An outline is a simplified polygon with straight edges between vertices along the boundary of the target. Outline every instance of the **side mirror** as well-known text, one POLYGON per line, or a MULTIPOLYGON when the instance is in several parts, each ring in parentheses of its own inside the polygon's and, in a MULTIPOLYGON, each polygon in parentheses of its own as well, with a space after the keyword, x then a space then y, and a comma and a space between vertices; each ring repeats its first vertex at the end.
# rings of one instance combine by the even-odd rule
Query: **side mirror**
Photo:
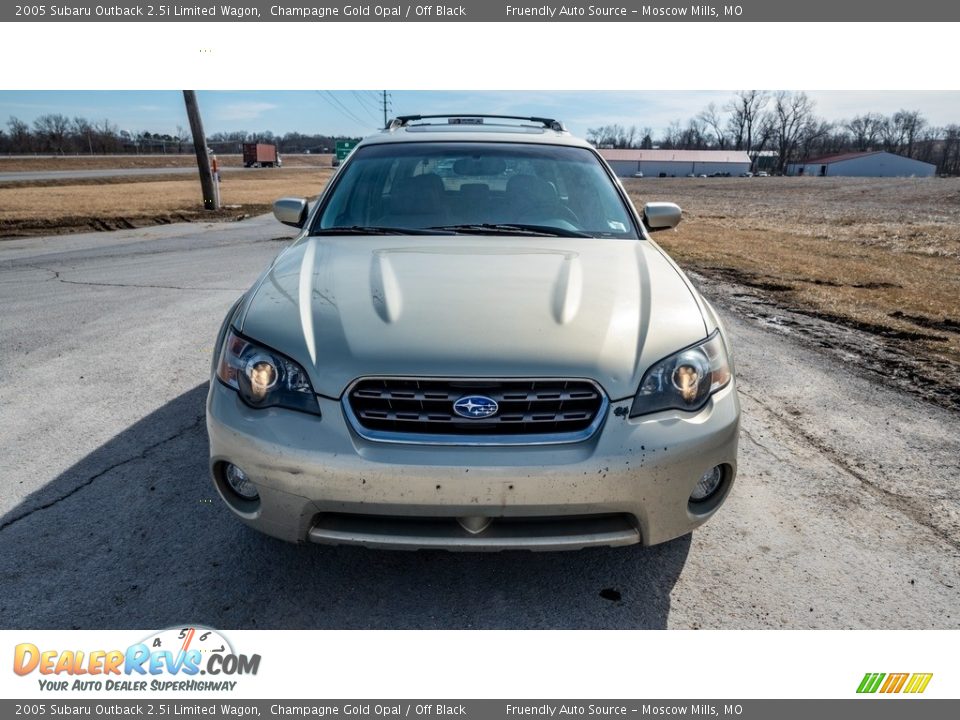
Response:
POLYGON ((653 232, 661 230, 674 228, 680 223, 682 216, 682 211, 680 207, 674 203, 662 202, 652 202, 644 204, 643 217, 644 223, 649 231, 653 232))
POLYGON ((277 220, 284 224, 298 228, 303 228, 306 222, 308 213, 308 204, 306 200, 302 198, 283 198, 274 202, 273 207, 273 212, 277 220))

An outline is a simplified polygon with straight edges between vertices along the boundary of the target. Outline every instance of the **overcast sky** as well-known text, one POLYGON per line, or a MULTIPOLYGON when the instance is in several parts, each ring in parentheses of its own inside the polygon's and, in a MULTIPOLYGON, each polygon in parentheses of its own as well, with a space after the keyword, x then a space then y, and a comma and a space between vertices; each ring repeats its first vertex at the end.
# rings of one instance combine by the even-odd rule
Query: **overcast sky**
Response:
MULTIPOLYGON (((500 113, 547 116, 562 119, 573 133, 583 136, 589 128, 614 123, 653 128, 657 137, 674 119, 684 123, 712 101, 722 106, 735 91, 601 91, 530 92, 522 91, 390 91, 391 115, 446 112, 500 113)), ((369 134, 382 124, 378 90, 351 91, 198 91, 206 133, 243 130, 358 136, 369 134)), ((56 113, 96 120, 107 119, 124 130, 173 133, 178 126, 188 126, 180 91, 0 91, 0 129, 5 129, 11 115, 30 122, 42 114, 56 113)), ((960 91, 806 91, 816 101, 818 114, 833 122, 867 112, 893 113, 901 108, 920 111, 933 126, 960 122, 960 91)))

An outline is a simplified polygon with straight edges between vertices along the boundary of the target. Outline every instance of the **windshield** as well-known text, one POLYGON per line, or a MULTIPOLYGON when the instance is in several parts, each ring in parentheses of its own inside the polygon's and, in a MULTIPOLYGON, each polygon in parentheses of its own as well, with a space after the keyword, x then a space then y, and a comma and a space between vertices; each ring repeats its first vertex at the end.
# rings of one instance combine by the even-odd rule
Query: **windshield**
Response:
POLYGON ((461 142, 457 143, 411 143, 379 144, 358 148, 340 173, 311 231, 315 233, 339 229, 392 231, 433 229, 457 232, 498 232, 577 236, 636 238, 636 232, 627 209, 614 184, 596 156, 587 148, 534 144, 461 142))

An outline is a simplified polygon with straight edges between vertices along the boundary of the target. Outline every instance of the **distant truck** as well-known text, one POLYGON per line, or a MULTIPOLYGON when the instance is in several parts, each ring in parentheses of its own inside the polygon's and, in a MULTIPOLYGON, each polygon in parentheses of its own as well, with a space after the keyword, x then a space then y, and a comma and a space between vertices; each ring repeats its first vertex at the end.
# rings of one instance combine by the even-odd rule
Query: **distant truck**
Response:
POLYGON ((244 167, 248 168, 253 167, 280 167, 282 163, 280 156, 275 145, 262 143, 244 143, 242 147, 244 167))

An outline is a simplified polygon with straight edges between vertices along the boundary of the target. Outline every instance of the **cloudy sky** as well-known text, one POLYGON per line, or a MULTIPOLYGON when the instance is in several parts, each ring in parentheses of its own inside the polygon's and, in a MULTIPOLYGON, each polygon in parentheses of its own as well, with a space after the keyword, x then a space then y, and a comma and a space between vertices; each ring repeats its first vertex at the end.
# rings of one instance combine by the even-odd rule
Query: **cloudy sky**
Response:
MULTIPOLYGON (((602 91, 390 91, 391 114, 454 112, 497 113, 558 117, 577 135, 585 135, 588 128, 614 123, 652 127, 657 135, 673 120, 687 121, 712 101, 721 106, 733 95, 733 91, 602 91)), ((349 91, 199 91, 198 95, 207 134, 236 130, 314 133, 361 136, 370 133, 382 124, 378 90, 349 91)), ((180 91, 0 91, 0 130, 12 115, 28 122, 48 112, 96 120, 106 119, 125 130, 170 133, 187 124, 180 91)), ((960 122, 960 91, 807 91, 816 100, 818 113, 829 120, 841 120, 865 112, 891 113, 901 109, 920 110, 933 126, 960 122)))

